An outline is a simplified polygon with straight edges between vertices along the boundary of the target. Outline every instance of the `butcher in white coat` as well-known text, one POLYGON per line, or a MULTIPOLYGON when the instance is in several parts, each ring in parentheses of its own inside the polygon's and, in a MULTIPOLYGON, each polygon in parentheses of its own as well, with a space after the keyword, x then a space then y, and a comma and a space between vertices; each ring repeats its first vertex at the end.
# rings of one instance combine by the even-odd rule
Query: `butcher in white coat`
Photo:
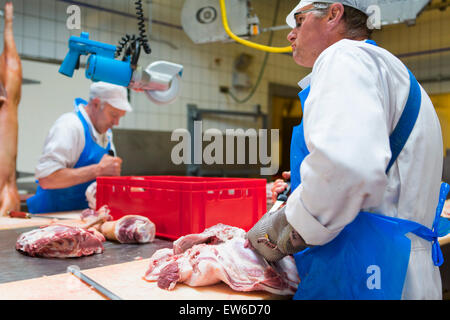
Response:
POLYGON ((36 194, 27 200, 28 210, 32 213, 41 213, 80 210, 88 208, 86 197, 87 188, 95 183, 97 176, 119 176, 121 171, 122 159, 115 155, 111 129, 119 124, 119 120, 128 112, 133 110, 128 101, 126 88, 105 82, 95 82, 90 85, 89 96, 89 101, 79 98, 74 99, 74 112, 66 113, 59 117, 51 128, 45 142, 42 154, 36 167, 36 177, 38 185, 36 194))
MULTIPOLYGON (((291 148, 291 182, 292 192, 285 207, 273 213, 267 213, 248 233, 248 243, 268 260, 277 260, 288 254, 294 254, 301 280, 299 290, 294 298, 323 299, 442 299, 442 293, 439 263, 432 250, 441 253, 435 235, 425 240, 424 232, 432 235, 439 197, 443 160, 443 145, 440 124, 433 106, 427 94, 404 64, 396 57, 369 39, 371 31, 367 26, 367 8, 377 1, 329 0, 317 2, 301 0, 285 20, 293 28, 287 37, 293 48, 293 59, 299 65, 312 68, 312 73, 300 82, 303 114, 302 124, 294 129, 291 148), (370 266, 374 266, 381 280, 375 286, 369 285, 370 266), (393 135, 404 139, 400 147, 393 147, 393 135), (373 230, 384 230, 393 225, 403 230, 399 233, 373 230), (336 283, 321 283, 319 278, 330 281, 336 283), (341 274, 331 275, 335 270, 341 270, 341 274), (393 280, 386 281, 387 273, 393 280), (338 265, 348 263, 346 267, 338 265)), ((273 192, 278 193, 285 188, 285 183, 277 181, 273 192)))

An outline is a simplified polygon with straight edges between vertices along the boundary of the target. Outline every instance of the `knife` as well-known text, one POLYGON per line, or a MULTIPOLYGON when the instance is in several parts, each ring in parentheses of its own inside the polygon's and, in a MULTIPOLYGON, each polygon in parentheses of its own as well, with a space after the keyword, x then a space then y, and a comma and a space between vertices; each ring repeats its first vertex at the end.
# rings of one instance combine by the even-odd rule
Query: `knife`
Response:
POLYGON ((67 272, 68 272, 79 278, 81 280, 94 288, 103 294, 103 295, 112 300, 122 300, 122 299, 110 291, 81 272, 79 267, 76 265, 72 265, 67 268, 67 272))
POLYGON ((12 218, 30 219, 32 218, 32 217, 49 219, 48 217, 38 216, 33 215, 27 212, 15 211, 9 211, 8 210, 7 215, 12 218))
POLYGON ((12 210, 7 212, 7 216, 11 217, 12 218, 27 219, 36 218, 51 219, 64 220, 69 219, 71 218, 58 217, 48 216, 44 216, 37 214, 33 214, 26 212, 16 211, 12 211, 12 210))
POLYGON ((269 211, 269 212, 273 212, 279 209, 287 200, 289 196, 291 189, 290 185, 290 181, 287 181, 288 186, 287 187, 283 192, 279 194, 275 203, 269 211))

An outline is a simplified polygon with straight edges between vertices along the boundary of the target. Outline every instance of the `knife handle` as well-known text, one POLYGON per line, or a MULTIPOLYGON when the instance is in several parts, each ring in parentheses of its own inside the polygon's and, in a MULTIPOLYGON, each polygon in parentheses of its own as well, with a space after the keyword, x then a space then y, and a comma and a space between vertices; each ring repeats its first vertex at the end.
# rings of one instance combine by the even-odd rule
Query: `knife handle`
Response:
POLYGON ((290 180, 286 181, 286 182, 288 185, 286 189, 281 193, 277 196, 277 201, 287 201, 289 194, 290 196, 291 187, 290 180))
POLYGON ((31 217, 30 213, 17 211, 9 211, 8 214, 11 218, 17 218, 30 219, 31 217))

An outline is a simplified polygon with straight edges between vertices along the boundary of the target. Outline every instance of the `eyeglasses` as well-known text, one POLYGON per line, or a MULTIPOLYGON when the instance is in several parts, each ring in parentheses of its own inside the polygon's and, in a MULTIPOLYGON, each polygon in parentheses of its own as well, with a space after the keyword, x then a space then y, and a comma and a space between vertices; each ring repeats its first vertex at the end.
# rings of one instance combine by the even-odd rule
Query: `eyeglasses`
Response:
POLYGON ((302 15, 309 12, 316 11, 321 11, 326 10, 329 8, 328 4, 325 4, 315 3, 313 8, 312 8, 294 13, 294 17, 296 26, 296 28, 300 28, 305 17, 299 15, 302 15))
POLYGON ((313 8, 311 9, 300 11, 294 14, 295 23, 297 28, 300 28, 305 17, 300 15, 310 12, 318 10, 315 8, 313 8))

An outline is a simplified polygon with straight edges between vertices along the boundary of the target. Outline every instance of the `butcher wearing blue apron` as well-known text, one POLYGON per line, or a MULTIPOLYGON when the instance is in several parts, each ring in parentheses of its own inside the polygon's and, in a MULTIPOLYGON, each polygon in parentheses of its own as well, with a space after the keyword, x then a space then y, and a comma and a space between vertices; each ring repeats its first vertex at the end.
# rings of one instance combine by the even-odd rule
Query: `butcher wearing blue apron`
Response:
POLYGON ((414 76, 397 58, 367 39, 370 33, 362 23, 357 27, 346 24, 345 15, 367 20, 365 13, 371 1, 337 1, 301 1, 285 20, 293 29, 288 36, 293 48, 293 59, 300 65, 313 68, 312 73, 299 83, 305 89, 299 93, 303 112, 302 122, 294 128, 291 143, 291 195, 282 209, 265 215, 247 234, 250 244, 269 261, 275 261, 293 253, 301 281, 294 299, 442 299, 442 292, 439 266, 444 262, 437 238, 449 233, 450 223, 440 215, 450 186, 441 182, 443 147, 439 121, 429 98, 414 76))
POLYGON ((46 140, 43 153, 36 168, 36 176, 38 185, 36 194, 27 200, 28 211, 32 213, 41 213, 80 210, 88 208, 88 203, 86 197, 86 190, 95 180, 97 176, 108 176, 120 175, 121 159, 114 156, 111 128, 118 124, 120 118, 124 116, 126 112, 132 110, 128 102, 126 88, 102 82, 98 82, 91 85, 89 102, 77 97, 74 102, 74 112, 62 115, 51 128, 46 140))

